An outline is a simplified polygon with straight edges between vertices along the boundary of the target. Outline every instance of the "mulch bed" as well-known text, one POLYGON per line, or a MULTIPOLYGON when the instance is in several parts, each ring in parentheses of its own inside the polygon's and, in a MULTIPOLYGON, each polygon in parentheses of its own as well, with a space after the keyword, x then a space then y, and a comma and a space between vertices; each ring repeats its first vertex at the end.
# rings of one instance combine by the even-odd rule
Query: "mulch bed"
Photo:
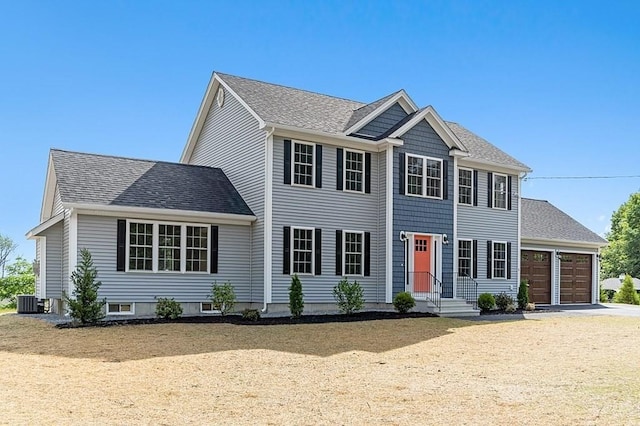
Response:
POLYGON ((395 312, 373 311, 359 312, 350 315, 340 314, 335 314, 303 315, 299 318, 295 319, 287 316, 283 317, 263 317, 256 321, 247 320, 236 314, 231 315, 191 316, 181 317, 174 320, 167 320, 159 318, 141 318, 110 320, 100 321, 94 324, 82 324, 71 322, 56 325, 57 328, 102 327, 149 324, 186 323, 192 323, 196 324, 205 323, 225 323, 239 325, 256 325, 260 326, 269 325, 315 324, 342 322, 347 322, 415 318, 436 317, 438 316, 430 313, 416 312, 411 312, 404 314, 395 312))
POLYGON ((543 308, 537 308, 533 310, 517 309, 512 312, 508 312, 504 310, 497 309, 488 311, 481 311, 479 315, 519 315, 532 313, 551 312, 559 312, 559 310, 548 307, 543 308))

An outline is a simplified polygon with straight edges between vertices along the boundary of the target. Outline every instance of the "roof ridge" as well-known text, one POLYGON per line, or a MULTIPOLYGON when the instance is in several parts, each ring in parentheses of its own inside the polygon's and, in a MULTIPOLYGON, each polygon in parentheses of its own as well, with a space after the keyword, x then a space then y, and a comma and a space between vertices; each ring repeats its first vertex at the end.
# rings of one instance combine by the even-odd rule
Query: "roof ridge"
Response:
MULTIPOLYGON (((273 86, 279 87, 300 92, 303 92, 320 96, 351 102, 361 104, 356 110, 368 105, 370 104, 368 103, 347 98, 313 91, 305 89, 296 88, 294 87, 276 83, 267 82, 260 80, 228 74, 220 72, 215 71, 214 73, 222 77, 227 76, 235 78, 258 83, 273 86)), ((373 101, 372 103, 377 101, 373 101)))

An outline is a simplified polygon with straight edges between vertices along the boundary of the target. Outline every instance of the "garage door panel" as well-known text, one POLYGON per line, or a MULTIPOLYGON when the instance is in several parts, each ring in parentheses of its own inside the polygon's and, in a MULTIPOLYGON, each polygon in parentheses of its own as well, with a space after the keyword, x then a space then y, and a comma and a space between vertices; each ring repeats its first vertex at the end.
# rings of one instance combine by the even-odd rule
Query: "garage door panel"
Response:
POLYGON ((523 250, 521 253, 521 277, 528 280, 529 284, 529 297, 532 302, 542 304, 550 304, 551 300, 551 269, 550 252, 523 250))
POLYGON ((561 303, 591 303, 592 289, 592 256, 588 254, 570 253, 561 253, 560 289, 561 303))

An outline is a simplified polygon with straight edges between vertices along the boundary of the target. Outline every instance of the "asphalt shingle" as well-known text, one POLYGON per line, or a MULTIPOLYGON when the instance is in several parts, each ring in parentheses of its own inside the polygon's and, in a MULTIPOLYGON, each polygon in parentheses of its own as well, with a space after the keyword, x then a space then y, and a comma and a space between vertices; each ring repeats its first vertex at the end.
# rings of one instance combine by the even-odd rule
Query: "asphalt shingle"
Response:
POLYGON ((522 239, 539 239, 567 241, 589 243, 606 244, 607 241, 581 224, 571 217, 547 201, 526 198, 522 198, 521 235, 522 239))
POLYGON ((61 199, 63 203, 75 203, 167 209, 245 215, 253 215, 251 210, 221 169, 201 166, 82 153, 52 149, 51 153, 61 199))

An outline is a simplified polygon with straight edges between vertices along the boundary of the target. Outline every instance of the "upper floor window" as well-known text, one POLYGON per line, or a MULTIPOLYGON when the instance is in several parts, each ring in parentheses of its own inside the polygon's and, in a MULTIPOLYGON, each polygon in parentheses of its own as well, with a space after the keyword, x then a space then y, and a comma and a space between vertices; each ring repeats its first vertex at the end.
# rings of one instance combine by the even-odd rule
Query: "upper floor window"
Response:
POLYGON ((507 278, 507 244, 504 242, 493 242, 492 253, 492 278, 507 278))
POLYGON ((459 192, 459 204, 472 205, 473 203, 473 171, 469 169, 465 169, 459 168, 459 178, 458 182, 459 192))
POLYGON ((360 192, 364 192, 364 154, 361 152, 349 150, 344 150, 344 171, 345 169, 344 178, 344 187, 346 191, 360 192))
POLYGON ((297 185, 314 186, 314 144, 303 143, 299 142, 294 142, 293 147, 293 183, 297 185))
POLYGON ((407 154, 406 167, 406 194, 434 198, 442 198, 443 176, 443 160, 422 156, 407 154))
POLYGON ((507 176, 501 174, 493 173, 493 192, 492 196, 493 202, 493 208, 503 209, 507 209, 507 176))

